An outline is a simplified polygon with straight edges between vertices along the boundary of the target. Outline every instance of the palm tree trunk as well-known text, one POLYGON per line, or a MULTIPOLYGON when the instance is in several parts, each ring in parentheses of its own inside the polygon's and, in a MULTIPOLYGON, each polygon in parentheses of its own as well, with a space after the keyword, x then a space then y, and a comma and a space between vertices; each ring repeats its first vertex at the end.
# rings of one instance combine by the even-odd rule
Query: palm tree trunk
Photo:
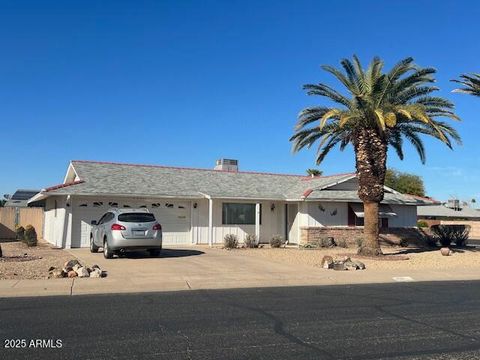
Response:
POLYGON ((358 192, 359 198, 364 202, 364 238, 363 243, 358 252, 359 254, 369 256, 376 256, 382 254, 379 243, 379 234, 378 213, 379 203, 384 199, 384 185, 386 169, 387 151, 387 143, 374 129, 361 129, 356 135, 354 142, 354 146, 356 158, 356 166, 359 185, 358 192))
POLYGON ((369 256, 374 256, 381 255, 382 253, 378 240, 379 236, 379 219, 378 214, 379 202, 369 202, 364 202, 364 239, 361 247, 359 250, 359 254, 369 256))

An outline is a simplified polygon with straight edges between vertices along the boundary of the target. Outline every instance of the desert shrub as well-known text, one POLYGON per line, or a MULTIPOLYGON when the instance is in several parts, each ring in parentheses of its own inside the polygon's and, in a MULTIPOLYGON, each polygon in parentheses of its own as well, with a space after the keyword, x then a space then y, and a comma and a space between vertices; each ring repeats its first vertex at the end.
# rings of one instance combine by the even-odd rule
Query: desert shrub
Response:
POLYGON ((470 226, 466 225, 432 225, 431 229, 435 236, 443 247, 449 247, 453 241, 457 246, 461 247, 465 246, 468 240, 470 230, 470 226))
POLYGON ((236 235, 232 234, 226 234, 224 238, 224 246, 225 248, 230 249, 237 248, 238 244, 238 239, 236 235))
POLYGON ((335 245, 342 248, 348 248, 348 244, 346 240, 344 239, 336 239, 338 240, 334 240, 335 245))
POLYGON ((270 240, 270 246, 273 248, 278 248, 282 246, 284 242, 283 239, 284 238, 280 235, 274 235, 270 240))
POLYGON ((427 235, 423 237, 423 239, 425 243, 428 247, 437 247, 438 240, 436 237, 432 236, 429 236, 427 235))
POLYGON ((17 225, 15 227, 16 239, 22 241, 24 241, 24 236, 25 230, 23 226, 17 225))
POLYGON ((422 220, 418 220, 420 221, 417 221, 417 227, 422 228, 428 228, 428 223, 422 220))
POLYGON ((256 235, 252 234, 248 234, 245 236, 244 243, 247 248, 254 248, 258 247, 257 240, 257 239, 256 235))
POLYGON ((355 239, 355 240, 357 247, 360 247, 358 248, 362 247, 363 243, 363 238, 359 238, 361 237, 355 239))
POLYGON ((27 245, 28 246, 36 246, 37 244, 37 234, 35 228, 31 225, 27 225, 25 228, 24 237, 24 241, 27 245))
POLYGON ((319 243, 320 247, 324 247, 327 248, 336 246, 336 245, 335 241, 333 237, 324 237, 326 238, 322 238, 319 243))

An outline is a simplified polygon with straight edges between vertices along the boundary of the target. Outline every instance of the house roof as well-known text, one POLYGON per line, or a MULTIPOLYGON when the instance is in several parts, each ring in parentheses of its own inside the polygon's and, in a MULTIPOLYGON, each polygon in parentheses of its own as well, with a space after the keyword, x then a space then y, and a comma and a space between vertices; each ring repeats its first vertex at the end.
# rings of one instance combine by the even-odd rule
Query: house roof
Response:
POLYGON ((418 216, 427 217, 459 218, 476 219, 480 219, 480 211, 469 207, 464 207, 459 210, 456 210, 448 207, 443 204, 437 204, 439 205, 424 206, 418 208, 417 213, 418 216))
POLYGON ((24 189, 19 189, 15 191, 15 192, 7 201, 4 206, 7 207, 27 207, 28 203, 29 202, 27 201, 40 192, 40 190, 24 189))
MULTIPOLYGON (((234 172, 217 170, 131 164, 88 161, 72 161, 71 166, 75 174, 75 178, 66 179, 65 183, 42 190, 42 197, 54 195, 107 195, 145 197, 218 198, 245 199, 288 200, 330 199, 344 201, 359 201, 356 191, 337 191, 323 194, 323 190, 335 185, 356 178, 353 173, 313 177, 309 176, 252 172, 234 172)), ((397 194, 386 194, 386 202, 400 203, 415 204, 419 202, 408 195, 397 194)))

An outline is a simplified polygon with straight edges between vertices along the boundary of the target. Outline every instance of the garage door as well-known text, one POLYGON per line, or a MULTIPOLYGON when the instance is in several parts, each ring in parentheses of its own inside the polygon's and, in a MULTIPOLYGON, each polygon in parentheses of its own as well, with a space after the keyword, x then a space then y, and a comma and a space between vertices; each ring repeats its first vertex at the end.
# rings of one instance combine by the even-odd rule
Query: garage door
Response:
POLYGON ((152 204, 151 211, 155 216, 158 222, 162 225, 163 235, 163 244, 191 244, 191 237, 190 202, 184 202, 164 201, 152 204))
POLYGON ((77 201, 73 203, 73 205, 72 238, 72 247, 88 247, 90 239, 91 221, 94 220, 98 221, 101 217, 108 209, 108 205, 100 201, 77 201))
POLYGON ((158 222, 161 223, 163 232, 163 242, 165 245, 174 244, 191 244, 191 237, 190 202, 168 201, 150 202, 144 202, 137 200, 133 200, 121 199, 123 200, 83 201, 77 201, 73 204, 74 210, 72 229, 72 247, 88 247, 89 245, 91 226, 90 224, 92 220, 98 220, 110 207, 129 208, 146 208, 155 215, 158 222))

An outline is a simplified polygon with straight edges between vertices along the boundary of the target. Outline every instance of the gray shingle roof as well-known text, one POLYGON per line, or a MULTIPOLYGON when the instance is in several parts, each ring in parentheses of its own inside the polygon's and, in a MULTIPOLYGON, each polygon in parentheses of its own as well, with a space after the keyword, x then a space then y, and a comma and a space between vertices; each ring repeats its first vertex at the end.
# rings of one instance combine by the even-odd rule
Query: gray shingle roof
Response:
POLYGON ((418 216, 429 217, 459 218, 474 219, 480 219, 480 211, 478 210, 467 207, 465 207, 460 210, 455 210, 447 207, 444 205, 441 204, 437 205, 419 207, 417 211, 418 216))
MULTIPOLYGON (((323 197, 323 191, 313 189, 321 189, 345 180, 352 178, 353 174, 344 174, 328 176, 314 177, 295 175, 246 172, 230 172, 214 170, 126 164, 83 161, 72 161, 72 165, 80 180, 70 184, 65 184, 45 190, 46 195, 76 194, 81 195, 118 195, 159 197, 203 198, 207 195, 213 198, 262 199, 277 200, 310 198, 313 194, 319 199, 333 199, 343 201, 359 201, 355 191, 331 191, 323 197)), ((388 194, 392 201, 411 201, 410 197, 403 195, 388 194)))

